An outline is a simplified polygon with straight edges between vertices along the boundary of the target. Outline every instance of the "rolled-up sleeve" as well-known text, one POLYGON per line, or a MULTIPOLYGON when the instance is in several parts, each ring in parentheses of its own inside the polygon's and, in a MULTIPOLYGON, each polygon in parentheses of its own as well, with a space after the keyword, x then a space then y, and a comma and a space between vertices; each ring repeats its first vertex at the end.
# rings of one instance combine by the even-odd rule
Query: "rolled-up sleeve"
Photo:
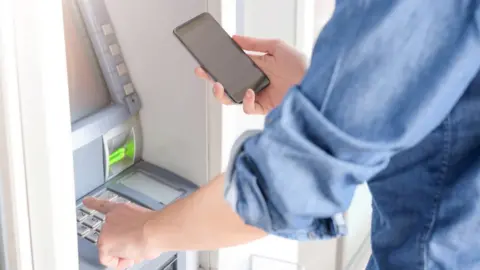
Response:
POLYGON ((333 17, 320 36, 315 47, 310 68, 301 84, 291 88, 280 105, 267 116, 264 130, 247 132, 236 142, 226 176, 225 198, 247 224, 258 227, 272 234, 299 240, 328 238, 346 234, 346 227, 341 215, 349 206, 356 186, 371 179, 388 165, 392 156, 417 144, 444 121, 479 70, 480 62, 480 2, 452 0, 352 1, 339 0, 333 17))

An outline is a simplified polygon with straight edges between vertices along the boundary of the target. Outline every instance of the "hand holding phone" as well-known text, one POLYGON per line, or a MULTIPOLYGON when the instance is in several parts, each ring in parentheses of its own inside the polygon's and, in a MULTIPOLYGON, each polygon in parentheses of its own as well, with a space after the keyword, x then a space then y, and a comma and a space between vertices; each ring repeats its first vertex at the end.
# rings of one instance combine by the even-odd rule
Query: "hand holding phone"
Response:
POLYGON ((213 80, 222 84, 225 92, 232 101, 236 103, 241 103, 248 89, 252 89, 256 93, 258 93, 269 85, 270 81, 268 77, 230 36, 224 30, 218 22, 208 13, 203 13, 174 29, 174 33, 191 54, 195 58, 202 68, 213 80))
MULTIPOLYGON (((306 57, 294 48, 277 39, 263 39, 241 36, 233 36, 233 40, 244 50, 255 54, 248 54, 261 70, 263 70, 270 80, 270 85, 256 95, 253 91, 247 91, 242 104, 245 114, 256 114, 265 115, 281 103, 285 95, 292 86, 300 83, 307 69, 306 57)), ((195 71, 196 76, 200 78, 214 83, 214 89, 213 93, 216 99, 224 105, 229 105, 233 103, 225 92, 223 87, 220 83, 213 81, 207 73, 199 66, 195 71)))

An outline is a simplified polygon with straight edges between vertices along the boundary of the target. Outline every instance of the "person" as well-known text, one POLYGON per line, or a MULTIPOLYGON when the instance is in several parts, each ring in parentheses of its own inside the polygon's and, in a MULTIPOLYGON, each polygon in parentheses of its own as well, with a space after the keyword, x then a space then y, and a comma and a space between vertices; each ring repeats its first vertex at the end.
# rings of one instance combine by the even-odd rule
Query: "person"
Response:
MULTIPOLYGON (((480 1, 454 0, 353 1, 339 0, 332 18, 319 36, 308 70, 298 52, 279 41, 236 36, 235 40, 245 50, 265 53, 251 57, 271 79, 271 86, 258 94, 248 91, 243 104, 246 114, 267 114, 264 130, 248 132, 237 141, 228 170, 188 197, 177 201, 158 213, 134 206, 86 198, 85 205, 106 214, 107 220, 98 243, 101 263, 113 267, 124 268, 138 261, 155 257, 162 252, 174 250, 208 250, 246 243, 269 234, 300 240, 326 239, 344 235, 347 228, 341 214, 348 209, 355 190, 359 184, 367 183, 373 196, 372 253, 367 269, 480 269, 480 242, 478 238, 480 217, 480 1)), ((215 83, 214 95, 225 104, 230 104, 220 83, 215 83)), ((203 78, 209 77, 200 68, 196 74, 203 78)))

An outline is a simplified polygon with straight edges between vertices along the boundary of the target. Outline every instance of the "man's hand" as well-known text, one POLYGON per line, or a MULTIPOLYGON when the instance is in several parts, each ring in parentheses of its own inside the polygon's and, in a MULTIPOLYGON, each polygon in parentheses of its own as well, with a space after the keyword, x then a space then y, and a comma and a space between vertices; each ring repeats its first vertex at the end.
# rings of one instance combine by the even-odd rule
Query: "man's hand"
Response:
MULTIPOLYGON (((246 114, 266 114, 279 105, 290 87, 301 82, 307 68, 305 59, 303 55, 282 41, 270 39, 260 39, 238 36, 232 37, 239 45, 242 49, 252 52, 261 53, 263 55, 249 54, 253 61, 263 70, 270 80, 270 86, 262 91, 256 96, 252 89, 248 90, 243 101, 243 108, 246 114)), ((213 91, 216 98, 221 102, 226 105, 232 104, 232 102, 224 92, 223 86, 219 82, 215 82, 213 91)), ((198 77, 213 82, 207 73, 202 68, 198 68, 194 71, 198 77)))
POLYGON ((106 220, 99 238, 98 246, 100 262, 106 266, 118 269, 124 269, 144 260, 155 259, 161 252, 189 250, 212 250, 247 243, 267 236, 264 231, 245 224, 241 218, 234 212, 224 199, 224 178, 223 173, 187 197, 178 200, 159 211, 153 211, 129 204, 121 204, 90 198, 84 200, 85 206, 105 214, 106 220))
POLYGON ((93 198, 88 198, 84 200, 84 205, 89 208, 105 214, 106 220, 101 232, 98 243, 99 255, 100 261, 103 265, 117 269, 125 269, 144 260, 152 259, 159 255, 159 252, 149 247, 147 237, 145 234, 145 225, 152 217, 155 212, 132 204, 123 204, 100 200, 93 198))

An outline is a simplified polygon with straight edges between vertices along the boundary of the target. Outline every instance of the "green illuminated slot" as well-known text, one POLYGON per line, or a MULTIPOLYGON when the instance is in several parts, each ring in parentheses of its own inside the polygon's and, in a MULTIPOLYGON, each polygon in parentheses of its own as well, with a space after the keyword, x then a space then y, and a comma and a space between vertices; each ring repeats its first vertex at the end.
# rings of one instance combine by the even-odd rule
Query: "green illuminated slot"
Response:
POLYGON ((130 139, 124 146, 119 148, 110 154, 109 159, 109 165, 111 166, 119 162, 127 157, 132 159, 134 158, 135 150, 135 145, 133 139, 130 139))

